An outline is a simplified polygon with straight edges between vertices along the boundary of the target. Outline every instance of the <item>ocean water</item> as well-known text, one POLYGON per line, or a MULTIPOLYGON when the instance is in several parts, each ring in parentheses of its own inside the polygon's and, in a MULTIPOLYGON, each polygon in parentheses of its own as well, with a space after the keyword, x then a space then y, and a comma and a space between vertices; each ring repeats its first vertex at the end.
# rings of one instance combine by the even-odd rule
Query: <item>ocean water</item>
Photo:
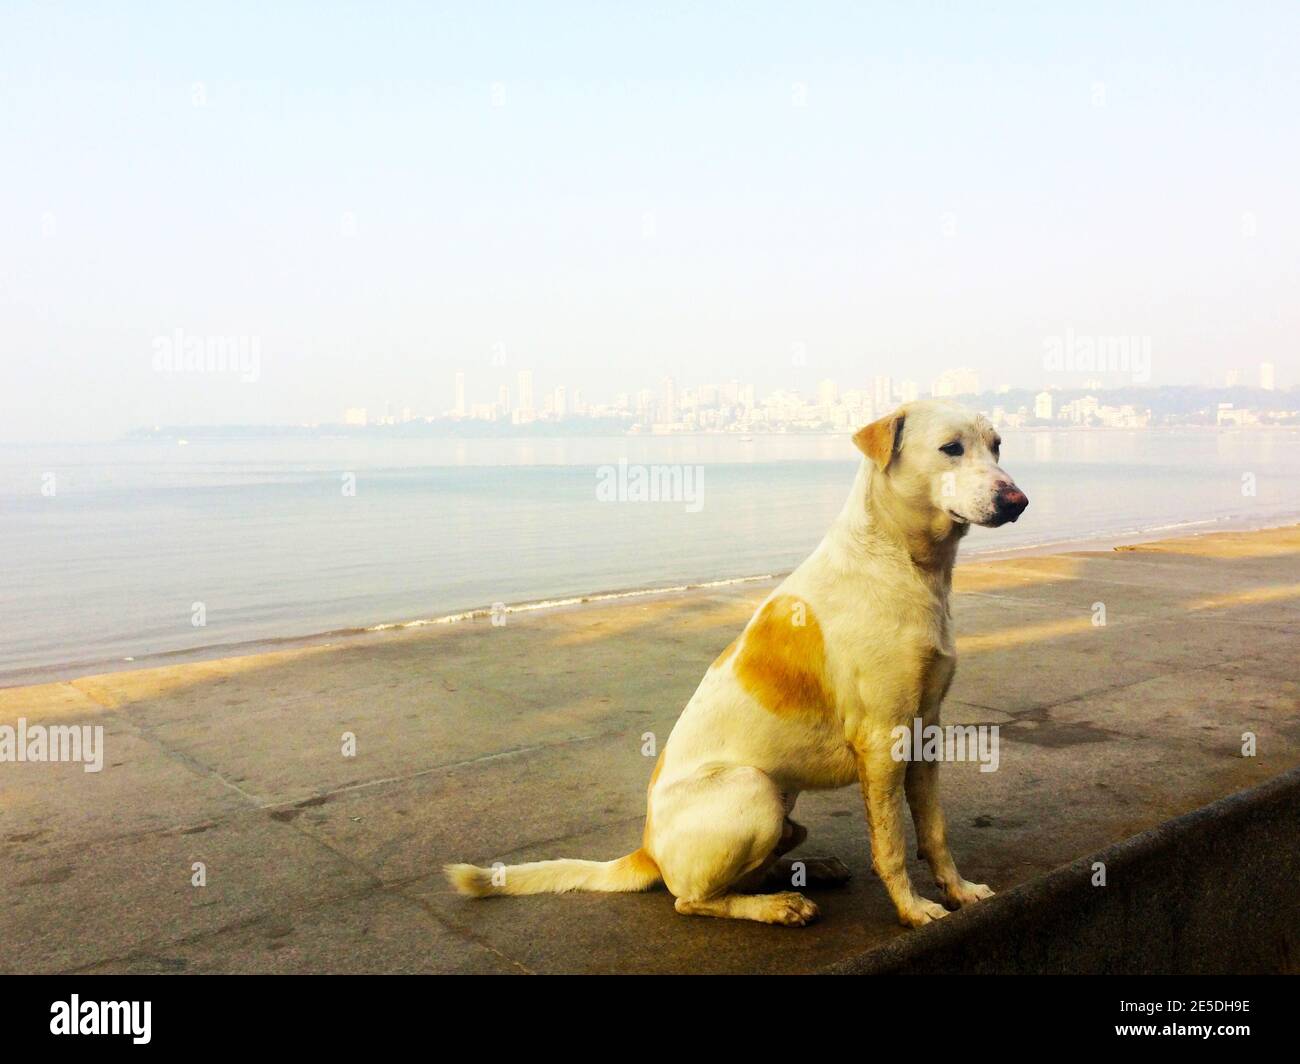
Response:
MULTIPOLYGON (((0 447, 0 684, 20 682, 39 670, 118 666, 122 659, 441 616, 478 607, 784 572, 811 551, 842 504, 853 479, 856 453, 844 437, 697 436, 526 440, 348 439, 0 447), (693 501, 609 501, 597 488, 619 464, 691 467, 693 501)), ((1030 497, 1031 506, 1016 526, 972 530, 962 556, 1050 544, 1300 521, 1300 431, 1181 432, 1005 432, 1003 464, 1030 497)))

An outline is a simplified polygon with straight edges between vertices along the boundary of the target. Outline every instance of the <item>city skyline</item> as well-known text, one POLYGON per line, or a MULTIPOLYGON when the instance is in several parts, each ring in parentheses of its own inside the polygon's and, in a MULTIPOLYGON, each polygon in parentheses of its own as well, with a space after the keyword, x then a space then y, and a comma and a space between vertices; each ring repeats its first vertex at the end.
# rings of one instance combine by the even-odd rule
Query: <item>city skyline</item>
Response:
MULTIPOLYGON (((777 388, 764 392, 740 378, 694 386, 681 385, 674 377, 661 377, 657 387, 623 388, 602 402, 588 402, 585 391, 562 382, 542 391, 540 404, 532 369, 515 370, 516 391, 508 383, 499 385, 494 402, 471 401, 465 370, 454 372, 454 404, 448 409, 424 414, 405 404, 385 403, 382 416, 361 405, 344 409, 341 424, 354 427, 389 426, 415 422, 488 422, 524 426, 537 422, 563 422, 575 419, 623 422, 629 431, 678 432, 829 427, 842 430, 856 427, 918 398, 986 399, 982 406, 1006 428, 1048 423, 1143 428, 1152 424, 1151 409, 1134 402, 1111 404, 1096 397, 1130 389, 1109 387, 1099 378, 1045 387, 1026 401, 998 400, 998 396, 1029 392, 1003 384, 983 388, 980 375, 966 366, 943 371, 926 387, 911 379, 898 380, 880 373, 854 387, 841 389, 839 381, 824 377, 811 393, 795 388, 777 388)), ((1216 424, 1257 424, 1259 412, 1224 402, 1216 404, 1216 424)), ((1263 362, 1254 368, 1255 389, 1275 393, 1275 364, 1263 362)), ((1252 386, 1242 381, 1243 369, 1224 371, 1223 390, 1252 386)), ((1290 393, 1281 393, 1278 405, 1265 410, 1289 410, 1290 393)))

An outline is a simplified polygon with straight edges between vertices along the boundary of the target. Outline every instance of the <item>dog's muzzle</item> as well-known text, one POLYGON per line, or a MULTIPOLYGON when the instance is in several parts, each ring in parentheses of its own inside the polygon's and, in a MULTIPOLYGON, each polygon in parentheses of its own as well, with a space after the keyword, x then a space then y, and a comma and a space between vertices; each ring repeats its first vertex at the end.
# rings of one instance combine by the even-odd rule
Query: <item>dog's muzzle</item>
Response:
POLYGON ((999 485, 994 502, 994 527, 1010 522, 1015 522, 1028 505, 1027 496, 1017 487, 1011 483, 999 485))

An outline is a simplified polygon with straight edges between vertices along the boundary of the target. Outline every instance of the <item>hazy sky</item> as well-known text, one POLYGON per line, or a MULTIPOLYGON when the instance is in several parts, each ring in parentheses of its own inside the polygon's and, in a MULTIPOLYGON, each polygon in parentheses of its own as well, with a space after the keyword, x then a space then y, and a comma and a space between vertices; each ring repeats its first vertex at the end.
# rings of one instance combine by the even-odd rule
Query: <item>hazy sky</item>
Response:
POLYGON ((726 377, 809 389, 827 375, 848 388, 882 372, 923 382, 945 367, 974 366, 989 384, 1043 385, 1045 342, 1066 333, 1147 337, 1153 383, 1214 383, 1226 368, 1275 361, 1280 386, 1300 377, 1300 60, 1300 5, 1292 3, 856 4, 598 4, 5 4, 0 20, 0 440, 105 438, 139 425, 338 420, 345 405, 407 405, 429 414, 451 406, 453 371, 466 370, 471 401, 488 401, 519 367, 535 370, 538 391, 560 382, 596 398, 673 376, 687 385, 726 377), (157 337, 257 338, 259 376, 157 372, 157 337))

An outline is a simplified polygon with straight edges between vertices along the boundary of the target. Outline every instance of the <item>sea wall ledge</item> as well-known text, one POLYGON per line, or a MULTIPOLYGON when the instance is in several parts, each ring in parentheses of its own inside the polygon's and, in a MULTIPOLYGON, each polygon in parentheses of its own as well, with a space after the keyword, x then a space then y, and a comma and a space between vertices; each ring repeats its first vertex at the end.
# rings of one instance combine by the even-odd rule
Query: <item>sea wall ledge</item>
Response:
POLYGON ((1163 823, 909 935, 822 970, 824 974, 1284 974, 1300 972, 1300 770, 1296 768, 1262 784, 1163 823), (1106 885, 1094 885, 1098 865, 1105 866, 1106 885))

